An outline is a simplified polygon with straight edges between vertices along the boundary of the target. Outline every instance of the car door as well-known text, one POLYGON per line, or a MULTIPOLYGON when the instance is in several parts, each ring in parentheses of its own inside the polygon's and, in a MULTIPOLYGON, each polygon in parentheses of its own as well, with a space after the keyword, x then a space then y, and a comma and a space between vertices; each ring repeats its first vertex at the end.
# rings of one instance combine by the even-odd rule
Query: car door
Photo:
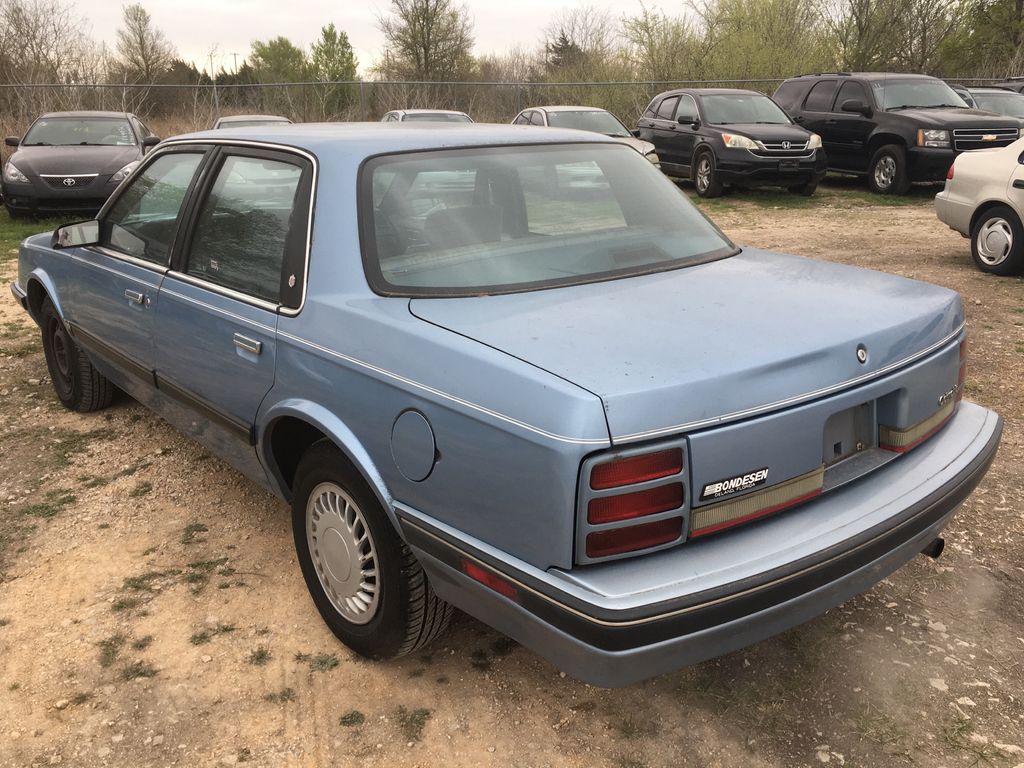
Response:
POLYGON ((695 147, 700 135, 697 129, 693 128, 693 121, 700 120, 701 116, 696 99, 691 94, 681 94, 679 100, 674 118, 677 128, 671 132, 667 141, 673 145, 672 155, 678 158, 678 164, 688 169, 691 164, 695 147))
POLYGON ((153 322, 158 303, 158 292, 178 234, 179 214, 196 180, 205 155, 205 147, 187 149, 163 151, 146 164, 105 208, 99 220, 99 243, 94 246, 65 250, 75 264, 72 279, 62 299, 72 333, 83 346, 115 366, 124 376, 114 377, 117 384, 142 400, 151 395, 154 367, 153 322))
POLYGON ((814 84, 806 96, 795 121, 803 127, 821 136, 823 145, 831 167, 833 154, 836 150, 834 131, 828 121, 833 117, 832 110, 839 84, 836 79, 823 79, 814 84))
POLYGON ((866 88, 860 82, 849 80, 841 83, 836 96, 832 111, 826 122, 830 138, 826 151, 830 167, 861 171, 865 170, 867 161, 866 152, 868 141, 875 124, 874 120, 858 113, 843 112, 841 108, 844 101, 855 100, 871 107, 871 101, 866 88))
POLYGON ((220 147, 191 210, 182 247, 177 252, 162 285, 156 321, 156 385, 169 398, 170 420, 251 475, 260 474, 253 449, 255 412, 275 380, 277 314, 282 307, 298 307, 295 291, 302 291, 306 261, 312 164, 308 157, 291 152, 240 147, 220 147))
POLYGON ((654 144, 662 166, 666 164, 676 165, 688 163, 689 159, 681 160, 676 153, 677 148, 674 144, 674 140, 678 127, 675 118, 680 97, 676 94, 665 98, 658 104, 654 116, 642 119, 641 123, 646 127, 648 131, 642 131, 642 138, 654 144))

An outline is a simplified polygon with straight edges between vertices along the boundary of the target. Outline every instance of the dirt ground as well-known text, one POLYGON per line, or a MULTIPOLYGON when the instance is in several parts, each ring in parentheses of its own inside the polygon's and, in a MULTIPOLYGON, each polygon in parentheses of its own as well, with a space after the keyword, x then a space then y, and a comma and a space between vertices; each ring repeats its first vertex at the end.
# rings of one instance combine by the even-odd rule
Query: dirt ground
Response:
MULTIPOLYGON (((969 398, 1000 411, 1006 421, 1002 447, 992 470, 946 531, 947 551, 937 563, 921 556, 868 593, 810 623, 740 652, 621 690, 600 690, 564 677, 547 662, 464 616, 428 652, 388 664, 356 659, 325 629, 307 596, 296 561, 285 507, 127 398, 101 414, 77 415, 62 410, 51 391, 36 330, 6 293, 0 303, 0 766, 199 766, 247 763, 256 766, 712 766, 1024 766, 1024 488, 1022 378, 1024 367, 1024 282, 985 276, 973 269, 966 240, 936 222, 927 189, 896 206, 835 183, 808 202, 783 193, 735 194, 705 208, 737 243, 860 265, 939 283, 962 292, 970 323, 969 398)), ((0 253, 0 275, 5 287, 16 271, 11 253, 0 253)))

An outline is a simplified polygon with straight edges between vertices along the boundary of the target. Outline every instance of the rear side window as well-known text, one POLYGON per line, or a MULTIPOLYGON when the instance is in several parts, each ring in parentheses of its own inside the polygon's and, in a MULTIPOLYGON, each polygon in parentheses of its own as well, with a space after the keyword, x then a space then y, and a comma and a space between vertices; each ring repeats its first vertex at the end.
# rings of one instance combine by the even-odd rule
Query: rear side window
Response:
POLYGON ((529 119, 525 113, 522 113, 516 117, 513 124, 520 125, 529 124, 529 119))
POLYGON ((805 84, 795 80, 793 81, 786 81, 782 83, 773 95, 773 99, 781 106, 788 111, 791 111, 798 106, 799 98, 805 84))
POLYGON ((656 108, 655 110, 657 99, 651 101, 643 113, 644 118, 652 119, 656 117, 656 108))
POLYGON ((807 97, 804 104, 804 109, 808 111, 825 112, 831 111, 831 109, 837 89, 837 83, 833 80, 827 80, 819 82, 812 88, 807 97))
POLYGON ((658 119, 673 120, 679 100, 678 96, 665 98, 659 106, 657 112, 658 119))
POLYGON ((203 157, 202 152, 192 153, 177 152, 162 155, 136 175, 128 187, 118 198, 101 223, 100 245, 139 259, 162 265, 166 265, 177 227, 178 216, 183 201, 203 157))
POLYGON ((283 270, 291 231, 305 216, 294 216, 303 170, 302 166, 274 159, 231 155, 224 159, 209 193, 199 213, 188 258, 187 273, 200 279, 268 302, 277 303, 281 300, 283 270))
POLYGON ((835 111, 839 111, 844 101, 851 100, 856 100, 866 105, 870 105, 870 101, 864 88, 859 82, 847 81, 842 84, 835 102, 835 111))

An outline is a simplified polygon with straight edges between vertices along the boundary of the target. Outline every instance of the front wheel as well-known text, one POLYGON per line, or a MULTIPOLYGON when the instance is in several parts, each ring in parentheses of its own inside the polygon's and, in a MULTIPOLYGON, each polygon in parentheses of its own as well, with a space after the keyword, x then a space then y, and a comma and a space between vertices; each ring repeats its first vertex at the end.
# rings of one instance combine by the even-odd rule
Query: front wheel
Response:
POLYGON ((49 374, 56 394, 63 405, 71 411, 88 412, 104 408, 110 404, 116 391, 114 385, 96 369, 71 337, 50 299, 46 297, 42 304, 40 315, 43 348, 49 374))
POLYGON ((1013 210, 1006 206, 999 205, 989 209, 979 216, 972 229, 971 240, 972 255, 977 266, 981 271, 1001 276, 1018 275, 1024 268, 1024 229, 1019 219, 1013 210))
POLYGON ((869 185, 873 192, 882 194, 903 195, 909 191, 911 184, 907 170, 906 151, 902 146, 892 144, 883 146, 876 151, 872 158, 869 168, 869 185))
POLYGON ((705 198, 713 198, 722 195, 723 185, 715 166, 715 161, 713 153, 705 151, 698 154, 694 164, 693 179, 698 195, 705 198))
POLYGON ((406 655, 426 645, 446 628, 453 609, 435 594, 415 556, 396 533, 374 493, 337 448, 328 441, 320 441, 307 451, 297 468, 292 506, 293 533, 300 566, 311 598, 326 624, 343 643, 361 655, 378 660, 406 655))

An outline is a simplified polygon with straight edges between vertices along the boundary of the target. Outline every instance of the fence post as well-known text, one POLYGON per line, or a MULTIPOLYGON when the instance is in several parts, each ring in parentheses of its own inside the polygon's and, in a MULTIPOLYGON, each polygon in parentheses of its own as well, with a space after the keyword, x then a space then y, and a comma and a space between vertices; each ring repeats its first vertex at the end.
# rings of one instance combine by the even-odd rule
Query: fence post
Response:
POLYGON ((360 113, 360 121, 366 121, 365 105, 364 96, 364 83, 361 79, 359 82, 359 91, 360 113))

